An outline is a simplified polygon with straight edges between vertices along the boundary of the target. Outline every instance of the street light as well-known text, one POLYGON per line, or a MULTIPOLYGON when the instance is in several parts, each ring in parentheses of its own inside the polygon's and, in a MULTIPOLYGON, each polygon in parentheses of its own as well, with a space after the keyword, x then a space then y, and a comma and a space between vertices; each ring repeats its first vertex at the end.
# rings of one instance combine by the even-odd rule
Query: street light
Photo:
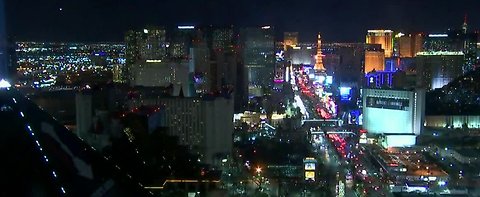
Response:
POLYGON ((262 171, 262 169, 258 166, 256 169, 257 174, 258 173, 261 173, 262 171))

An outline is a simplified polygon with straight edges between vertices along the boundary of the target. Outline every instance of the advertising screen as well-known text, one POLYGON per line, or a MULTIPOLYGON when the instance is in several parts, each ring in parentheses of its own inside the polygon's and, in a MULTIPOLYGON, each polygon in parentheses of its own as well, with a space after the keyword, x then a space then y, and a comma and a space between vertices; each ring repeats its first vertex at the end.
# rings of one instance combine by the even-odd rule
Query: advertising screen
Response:
POLYGON ((409 100, 407 99, 386 98, 369 97, 367 97, 367 101, 366 105, 367 107, 378 108, 386 109, 401 110, 408 110, 409 104, 409 100))
POLYGON ((340 87, 340 97, 342 101, 346 101, 351 100, 351 87, 340 87))
POLYGON ((313 171, 305 171, 305 180, 310 180, 314 181, 315 179, 315 172, 313 171))
POLYGON ((315 163, 305 163, 305 170, 315 170, 315 163))

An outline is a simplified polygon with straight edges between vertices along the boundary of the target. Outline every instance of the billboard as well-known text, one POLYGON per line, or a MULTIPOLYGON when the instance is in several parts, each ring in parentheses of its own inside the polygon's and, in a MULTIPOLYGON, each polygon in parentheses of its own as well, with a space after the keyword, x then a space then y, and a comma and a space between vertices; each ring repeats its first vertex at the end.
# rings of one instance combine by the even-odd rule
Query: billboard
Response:
POLYGON ((310 181, 315 181, 315 171, 305 171, 305 180, 310 181))
POLYGON ((343 101, 347 101, 351 100, 351 87, 341 87, 339 88, 340 90, 340 99, 343 101))
POLYGON ((315 163, 305 163, 305 170, 315 170, 315 163))

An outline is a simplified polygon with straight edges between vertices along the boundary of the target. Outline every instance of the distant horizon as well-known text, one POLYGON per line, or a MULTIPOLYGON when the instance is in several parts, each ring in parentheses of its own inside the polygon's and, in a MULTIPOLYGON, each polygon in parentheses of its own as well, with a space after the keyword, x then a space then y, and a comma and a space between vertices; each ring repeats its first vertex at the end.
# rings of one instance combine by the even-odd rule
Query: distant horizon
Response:
MULTIPOLYGON (((85 44, 108 43, 124 43, 123 36, 121 40, 97 40, 93 41, 85 40, 52 40, 54 39, 47 40, 43 40, 23 39, 13 40, 11 35, 9 35, 9 42, 34 42, 57 43, 80 43, 85 44)), ((389 28, 374 28, 366 30, 362 37, 363 38, 365 37, 368 30, 391 30, 395 33, 413 34, 418 33, 429 34, 446 33, 453 30, 460 30, 460 28, 451 27, 442 31, 437 30, 433 31, 413 31, 409 32, 401 31, 389 28)), ((275 42, 279 42, 283 41, 283 32, 299 32, 299 43, 316 43, 316 33, 314 33, 308 37, 313 39, 309 40, 305 40, 305 34, 299 31, 280 31, 274 30, 275 34, 275 42)), ((331 40, 325 39, 325 36, 323 36, 323 32, 318 32, 322 34, 322 40, 326 43, 365 43, 365 40, 353 40, 355 41, 347 40, 331 40)), ((261 27, 262 25, 243 26, 227 25, 215 25, 212 27, 225 27, 232 26, 237 29, 242 28, 257 27, 261 27)), ((123 35, 128 31, 132 30, 136 31, 140 31, 145 28, 152 27, 166 27, 163 25, 148 25, 143 28, 138 28, 126 30, 122 35, 123 35)), ((479 32, 480 30, 474 30, 469 30, 469 32, 479 32)), ((210 26, 212 25, 200 25, 197 27, 203 27, 210 26)), ((274 28, 274 25, 269 25, 274 28)), ((169 28, 166 28, 168 33, 169 28)), ((197 28, 196 24, 194 28, 197 28)), ((170 27, 172 28, 177 25, 170 27)), ((310 33, 304 33, 307 34, 312 34, 310 33)))

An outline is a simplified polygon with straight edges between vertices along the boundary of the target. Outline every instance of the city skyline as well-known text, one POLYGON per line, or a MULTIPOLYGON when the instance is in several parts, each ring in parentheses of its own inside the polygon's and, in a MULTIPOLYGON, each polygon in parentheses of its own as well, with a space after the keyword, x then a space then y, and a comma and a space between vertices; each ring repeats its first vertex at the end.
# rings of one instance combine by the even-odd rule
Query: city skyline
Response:
POLYGON ((290 196, 319 197, 480 196, 480 11, 480 0, 409 0, 391 1, 369 0, 320 1, 186 0, 86 0, 80 1, 40 0, 0 0, 0 124, 1 185, 0 196, 178 196, 199 197, 290 196))
POLYGON ((216 2, 188 1, 173 1, 159 2, 143 0, 134 2, 105 0, 99 1, 65 2, 55 1, 6 1, 7 29, 11 40, 80 41, 122 41, 126 31, 130 29, 139 29, 149 25, 163 25, 167 26, 182 25, 233 25, 241 27, 267 25, 275 25, 276 37, 280 38, 284 31, 300 31, 300 42, 315 41, 316 32, 322 32, 325 41, 364 42, 364 32, 369 29, 394 29, 406 32, 442 32, 450 28, 460 28, 465 14, 468 15, 470 29, 475 30, 479 28, 479 13, 474 10, 480 6, 480 2, 465 0, 456 5, 450 5, 448 1, 436 1, 432 0, 392 2, 386 3, 375 0, 371 1, 321 2, 310 0, 298 2, 275 2, 270 0, 261 2, 245 1, 240 2, 228 1, 216 2), (27 2, 34 5, 26 7, 22 6, 27 2), (181 9, 165 9, 163 8, 183 8, 181 9))

